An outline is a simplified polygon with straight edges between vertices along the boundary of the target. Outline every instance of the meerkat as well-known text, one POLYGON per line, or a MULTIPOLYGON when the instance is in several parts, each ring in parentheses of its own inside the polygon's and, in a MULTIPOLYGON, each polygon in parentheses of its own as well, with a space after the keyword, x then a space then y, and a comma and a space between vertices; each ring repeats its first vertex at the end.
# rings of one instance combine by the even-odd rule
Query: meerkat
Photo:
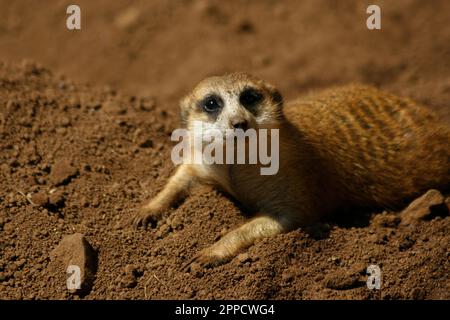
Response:
POLYGON ((255 240, 272 236, 311 224, 342 206, 395 207, 430 188, 448 187, 450 180, 450 128, 430 110, 408 99, 398 97, 369 86, 355 84, 330 89, 308 95, 288 103, 284 103, 281 94, 273 85, 245 73, 236 73, 202 80, 180 103, 182 121, 188 129, 194 121, 201 121, 218 130, 256 128, 279 129, 279 170, 276 175, 261 175, 257 165, 191 164, 182 164, 157 196, 141 209, 133 221, 135 227, 144 227, 161 219, 163 212, 185 197, 194 183, 208 183, 228 193, 245 207, 257 212, 256 216, 246 223, 222 237, 219 241, 195 254, 186 266, 197 263, 203 266, 215 266, 229 261, 243 249, 253 244, 255 240))

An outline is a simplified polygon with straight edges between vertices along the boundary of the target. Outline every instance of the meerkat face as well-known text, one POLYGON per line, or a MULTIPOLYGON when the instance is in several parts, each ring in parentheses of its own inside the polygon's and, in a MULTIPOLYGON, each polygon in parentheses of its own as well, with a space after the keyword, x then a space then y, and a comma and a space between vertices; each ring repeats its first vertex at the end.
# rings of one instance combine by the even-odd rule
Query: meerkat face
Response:
POLYGON ((181 114, 182 120, 189 129, 194 121, 201 121, 204 129, 219 129, 224 134, 226 130, 233 129, 241 129, 245 130, 249 129, 268 128, 276 127, 283 118, 282 109, 282 98, 279 92, 271 85, 263 81, 244 73, 235 73, 219 77, 212 77, 201 81, 191 93, 181 101, 181 114))

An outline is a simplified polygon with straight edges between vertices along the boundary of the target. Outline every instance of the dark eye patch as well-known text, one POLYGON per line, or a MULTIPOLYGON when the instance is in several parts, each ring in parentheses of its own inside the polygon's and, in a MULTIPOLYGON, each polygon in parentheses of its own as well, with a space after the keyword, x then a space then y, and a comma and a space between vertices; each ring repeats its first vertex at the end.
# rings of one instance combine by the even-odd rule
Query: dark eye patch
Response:
POLYGON ((246 108, 251 108, 255 106, 257 104, 262 101, 263 97, 263 95, 255 89, 253 88, 245 88, 241 93, 239 97, 239 102, 246 108))
POLYGON ((216 113, 222 109, 224 104, 222 98, 216 94, 212 94, 207 96, 199 102, 199 105, 205 112, 210 113, 216 113))

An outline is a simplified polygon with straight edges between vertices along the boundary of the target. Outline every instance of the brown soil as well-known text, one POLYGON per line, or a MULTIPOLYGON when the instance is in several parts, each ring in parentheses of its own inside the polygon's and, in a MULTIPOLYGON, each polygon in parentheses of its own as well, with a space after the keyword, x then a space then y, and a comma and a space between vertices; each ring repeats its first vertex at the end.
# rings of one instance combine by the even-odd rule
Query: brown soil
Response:
POLYGON ((382 31, 368 31, 365 26, 367 4, 360 1, 287 1, 277 4, 270 1, 228 1, 220 6, 218 1, 179 1, 176 7, 168 1, 77 1, 82 7, 82 31, 65 30, 65 9, 70 2, 57 0, 48 5, 19 1, 0 0, 0 61, 0 94, 0 299, 58 299, 79 298, 66 290, 66 271, 49 257, 66 234, 82 233, 96 251, 94 286, 82 297, 88 299, 244 298, 259 299, 409 299, 450 299, 449 259, 450 219, 446 210, 424 214, 425 218, 408 225, 400 224, 395 213, 360 212, 338 213, 339 218, 319 224, 307 232, 299 230, 260 241, 229 263, 212 269, 195 269, 186 274, 180 267, 194 254, 245 220, 237 206, 223 195, 206 187, 199 188, 154 229, 138 232, 130 227, 130 220, 138 207, 161 189, 174 168, 170 160, 170 132, 178 126, 177 100, 204 76, 236 70, 249 71, 276 84, 288 99, 311 89, 355 81, 365 82, 424 103, 450 121, 450 1, 378 1, 382 8, 382 31), (382 290, 367 290, 365 270, 372 263, 382 269, 382 290), (36 63, 21 62, 23 58, 38 61, 53 70, 54 74, 36 63))

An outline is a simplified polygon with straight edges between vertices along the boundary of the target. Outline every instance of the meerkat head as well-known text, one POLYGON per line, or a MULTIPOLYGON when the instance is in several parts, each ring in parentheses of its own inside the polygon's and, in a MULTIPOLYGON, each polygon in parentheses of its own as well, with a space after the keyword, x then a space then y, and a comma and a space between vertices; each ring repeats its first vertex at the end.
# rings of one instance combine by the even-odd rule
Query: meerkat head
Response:
POLYGON ((246 130, 252 128, 254 129, 275 127, 283 120, 282 105, 283 103, 281 95, 275 87, 250 75, 243 73, 234 73, 223 76, 207 78, 199 83, 192 92, 181 101, 181 118, 188 129, 193 121, 201 121, 204 127, 211 129, 218 129, 223 132, 229 129, 241 129, 246 130))

